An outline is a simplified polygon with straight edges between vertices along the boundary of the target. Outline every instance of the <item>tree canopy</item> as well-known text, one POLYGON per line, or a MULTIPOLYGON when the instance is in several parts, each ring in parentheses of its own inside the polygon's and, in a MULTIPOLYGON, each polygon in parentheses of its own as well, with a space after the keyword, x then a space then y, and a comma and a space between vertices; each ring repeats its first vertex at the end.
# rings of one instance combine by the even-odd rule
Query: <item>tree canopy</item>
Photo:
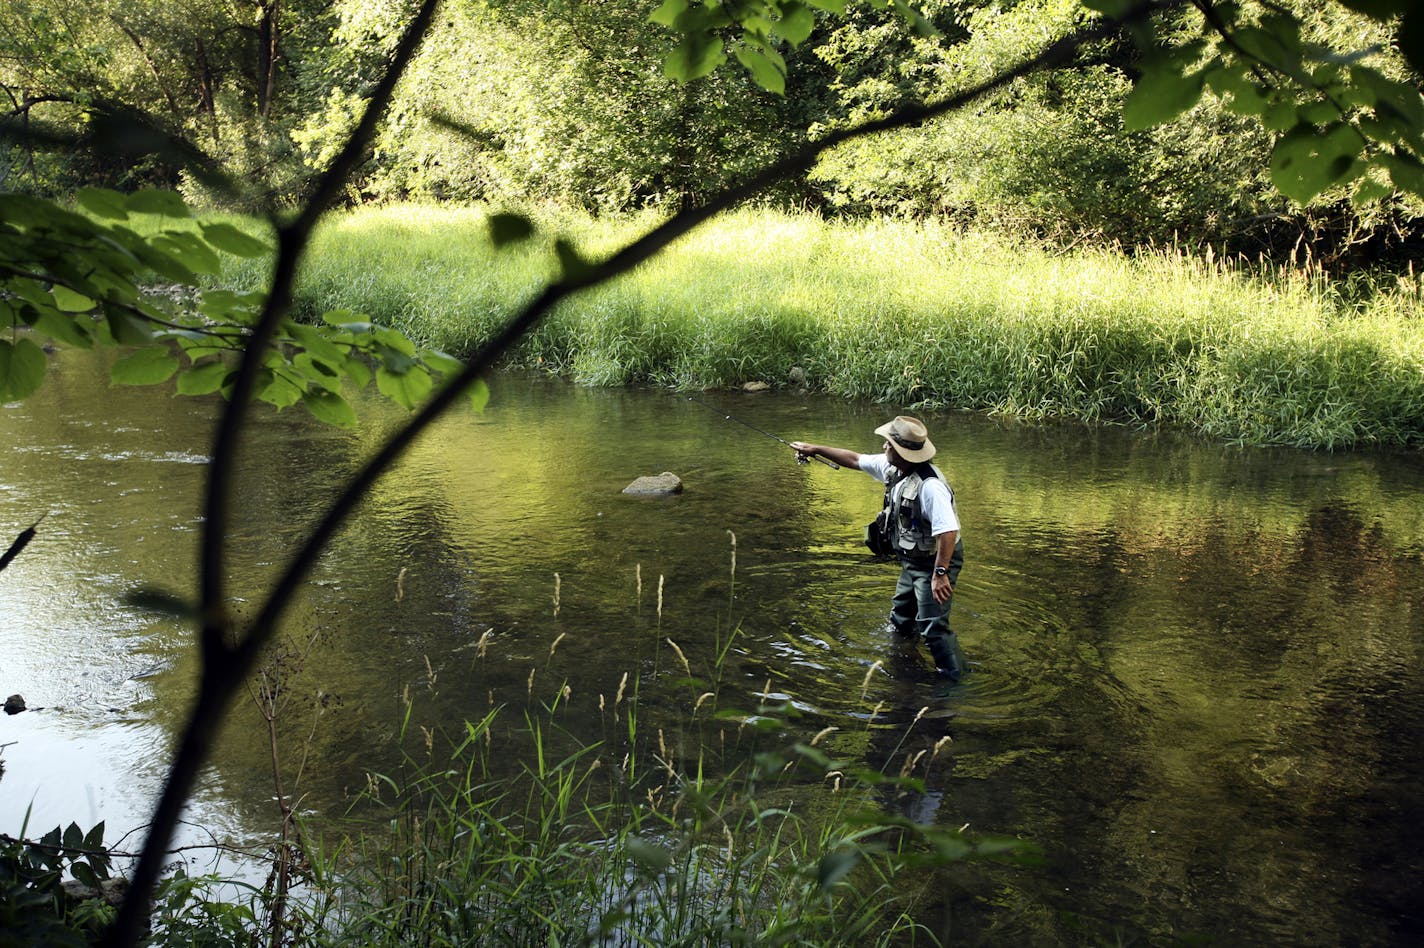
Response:
MULTIPOLYGON (((778 182, 768 197, 834 213, 935 215, 1065 239, 1224 241, 1267 249, 1276 230, 1367 228, 1375 222, 1412 226, 1421 187, 1418 15, 1405 0, 1336 0, 1323 4, 1163 0, 1141 4, 1115 0, 924 1, 679 0, 530 3, 520 0, 450 0, 395 94, 390 112, 353 175, 347 200, 450 199, 504 203, 552 201, 600 211, 691 205, 832 131, 884 116, 901 104, 942 100, 1108 15, 1131 14, 1136 25, 1101 39, 950 114, 827 152, 813 168, 778 182)), ((241 207, 299 202, 353 126, 414 8, 401 0, 116 3, 111 0, 20 0, 0 13, 0 84, 10 103, 0 180, 7 189, 62 196, 81 186, 180 186, 191 198, 213 199, 211 170, 244 182, 241 207), (145 138, 174 147, 138 149, 145 138)))

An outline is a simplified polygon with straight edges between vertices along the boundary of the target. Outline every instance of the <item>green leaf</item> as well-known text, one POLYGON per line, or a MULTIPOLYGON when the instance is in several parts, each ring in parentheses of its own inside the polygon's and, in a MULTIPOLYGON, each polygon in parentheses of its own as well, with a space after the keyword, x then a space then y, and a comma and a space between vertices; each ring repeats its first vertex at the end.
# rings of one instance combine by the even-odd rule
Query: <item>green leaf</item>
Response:
POLYGON ((177 380, 177 390, 179 394, 194 396, 210 394, 221 389, 232 371, 226 363, 220 360, 207 362, 197 365, 182 373, 177 380))
POLYGON ((477 379, 470 387, 468 395, 472 410, 477 413, 483 413, 490 399, 490 391, 484 379, 477 379))
POLYGON ((826 854, 819 861, 817 869, 817 883, 822 892, 832 888, 844 879, 856 866, 860 861, 859 854, 853 850, 841 849, 826 854))
POLYGON ((938 31, 929 20, 924 17, 917 8, 913 6, 905 0, 891 0, 891 5, 912 28, 919 37, 930 38, 938 35, 938 31))
POLYGON ((102 846, 105 827, 105 821, 101 821, 94 825, 84 839, 83 844, 83 848, 87 850, 99 850, 102 846))
POLYGON ((685 83, 707 75, 725 63, 726 57, 721 39, 714 34, 705 32, 686 34, 680 43, 664 58, 664 73, 668 78, 685 83))
POLYGON ((106 325, 114 342, 123 345, 147 345, 153 337, 150 325, 129 312, 120 310, 111 310, 105 313, 106 325))
POLYGON ((814 7, 841 15, 845 14, 847 7, 847 0, 808 0, 809 4, 814 7))
POLYGON ((639 837, 630 835, 626 840, 625 846, 629 857, 642 868, 651 872, 660 872, 671 866, 672 856, 666 849, 639 837))
POLYGON ((418 356, 424 364, 434 372, 444 377, 451 377, 456 375, 464 369, 466 363, 439 350, 421 349, 418 356))
POLYGON ((1262 116, 1262 124, 1271 131, 1284 132, 1296 126, 1298 122, 1297 108, 1293 100, 1275 102, 1268 107, 1262 116))
POLYGON ((20 338, 12 342, 0 338, 0 403, 26 398, 40 387, 43 381, 47 366, 47 361, 43 350, 28 339, 20 338))
POLYGON ((365 319, 364 315, 350 310, 338 309, 322 313, 322 321, 343 331, 355 335, 363 335, 371 332, 373 325, 365 319))
POLYGON ((125 203, 130 212, 177 218, 187 218, 191 216, 191 212, 180 195, 171 191, 152 189, 142 189, 128 196, 125 203))
POLYGON ((1398 154, 1383 155, 1378 158, 1388 169, 1392 181, 1399 190, 1424 198, 1424 165, 1412 155, 1398 154))
POLYGON ((1368 176, 1364 176, 1351 194, 1351 202, 1357 207, 1365 206, 1375 201, 1382 200, 1393 193, 1393 189, 1386 184, 1375 180, 1368 176))
POLYGON ((305 384, 299 384, 284 372, 267 369, 262 377, 266 380, 259 390, 258 398, 281 410, 304 400, 309 394, 305 384))
POLYGON ((687 10, 689 5, 688 0, 664 0, 663 4, 649 16, 649 21, 670 28, 674 27, 679 17, 687 10))
POLYGON ((1418 137, 1420 129, 1424 124, 1424 100, 1418 89, 1408 83, 1392 79, 1369 67, 1355 66, 1350 73, 1360 89, 1369 97, 1378 117, 1393 126, 1401 139, 1418 137))
POLYGON ((738 45, 735 50, 736 58, 751 74, 758 86, 778 95, 784 95, 785 89, 784 61, 778 65, 767 53, 752 47, 744 43, 738 45))
POLYGON ((115 363, 110 370, 110 378, 115 384, 134 385, 148 385, 161 383, 170 378, 179 369, 179 360, 169 352, 166 347, 151 346, 139 349, 115 363))
POLYGON ((16 296, 38 308, 46 308, 52 305, 54 300, 52 295, 45 285, 38 281, 25 278, 8 280, 5 289, 16 296))
POLYGON ((377 368, 376 375, 377 390, 408 410, 412 410, 428 396, 433 386, 432 380, 428 372, 417 366, 403 372, 397 373, 384 368, 377 368))
POLYGON ((360 357, 352 356, 343 363, 342 370, 348 378, 352 380, 358 388, 364 389, 371 381, 372 371, 360 357))
POLYGON ((778 33, 788 41, 793 47, 798 46, 808 38, 814 26, 814 15, 808 7, 793 0, 782 7, 782 16, 776 27, 778 33))
POLYGON ((128 216, 125 196, 119 192, 110 189, 90 188, 81 188, 76 195, 77 203, 83 208, 96 216, 111 219, 126 220, 128 216))
POLYGON ((35 330, 48 336, 56 341, 80 348, 90 348, 94 341, 91 332, 92 323, 88 321, 78 321, 71 316, 52 311, 38 313, 33 324, 35 330))
POLYGON ((374 340, 382 346, 388 347, 403 356, 412 359, 417 355, 418 350, 414 342, 397 330, 387 327, 376 328, 373 334, 374 340))
POLYGON ((87 863, 83 862, 73 862, 70 867, 70 872, 75 879, 84 885, 94 889, 99 888, 99 880, 87 863))
POLYGON ((200 273, 217 274, 221 272, 221 263, 216 253, 195 234, 177 231, 170 231, 153 238, 152 245, 155 249, 166 251, 190 270, 200 273))
POLYGON ((1195 105, 1200 99, 1205 84, 1202 71, 1185 76, 1177 66, 1166 57, 1159 57, 1144 64, 1143 73, 1128 96, 1124 106, 1124 127, 1130 131, 1138 131, 1171 121, 1195 105))
POLYGON ((535 234, 536 229, 532 221, 526 216, 513 213, 495 213, 488 218, 488 224, 491 240, 496 248, 503 248, 527 240, 535 234))
POLYGON ((70 313, 81 313, 90 311, 96 306, 95 301, 64 286, 55 285, 51 292, 56 305, 61 312, 70 313))
POLYGON ((334 369, 339 369, 347 357, 347 350, 333 341, 330 330, 289 320, 285 325, 289 334, 304 350, 334 369))
POLYGON ((342 397, 324 389, 317 389, 305 393, 302 398, 303 404, 313 416, 324 423, 343 428, 355 427, 357 420, 353 407, 342 397))
POLYGON ((157 245, 160 238, 156 238, 153 244, 141 241, 131 248, 135 256, 145 265, 161 276, 173 282, 191 285, 197 283, 197 277, 194 271, 181 262, 170 250, 176 250, 181 253, 182 247, 174 247, 166 250, 157 245))
POLYGON ((341 361, 331 365, 316 358, 309 352, 299 352, 292 358, 291 367, 310 383, 317 385, 339 394, 342 389, 342 376, 339 368, 341 361))
POLYGON ((1330 186, 1358 175, 1364 165, 1357 159, 1364 146, 1355 130, 1344 124, 1338 124, 1322 132, 1312 126, 1301 124, 1281 138, 1272 153, 1270 163, 1272 181, 1283 194, 1305 205, 1330 186))
POLYGON ((270 251, 270 247, 264 242, 227 223, 204 223, 200 225, 205 240, 217 249, 235 256, 250 258, 262 256, 270 251))
POLYGON ((1302 105, 1298 108, 1297 113, 1300 121, 1310 125, 1324 126, 1337 121, 1342 117, 1340 108, 1329 100, 1322 100, 1316 102, 1302 105))

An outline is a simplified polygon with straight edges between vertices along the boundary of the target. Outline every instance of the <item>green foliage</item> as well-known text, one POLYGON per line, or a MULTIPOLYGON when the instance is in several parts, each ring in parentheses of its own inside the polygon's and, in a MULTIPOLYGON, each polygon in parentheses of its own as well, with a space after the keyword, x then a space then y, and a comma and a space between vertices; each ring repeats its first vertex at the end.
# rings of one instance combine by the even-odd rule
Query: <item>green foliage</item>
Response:
MULTIPOLYGON (((142 185, 176 186, 184 169, 181 157, 155 155, 133 160, 126 147, 93 147, 77 152, 73 141, 98 134, 105 123, 118 118, 135 120, 120 138, 146 132, 174 139, 189 156, 204 151, 255 192, 247 200, 290 199, 301 192, 303 171, 287 136, 289 122, 315 108, 313 73, 323 62, 316 56, 331 28, 324 2, 249 0, 234 4, 205 0, 165 3, 118 4, 105 0, 19 0, 0 9, 0 83, 10 92, 11 113, 29 128, 59 133, 55 146, 36 141, 0 149, 0 178, 8 189, 64 195, 80 184, 101 183, 126 189, 142 185)), ((112 139, 110 146, 134 144, 112 139)))
POLYGON ((100 822, 86 833, 74 822, 65 828, 56 827, 37 841, 0 836, 0 946, 52 945, 57 946, 89 945, 113 911, 99 899, 73 904, 60 886, 67 875, 93 889, 110 876, 111 858, 103 848, 104 823, 100 822))
MULTIPOLYGON (((649 19, 677 34, 677 43, 663 60, 665 75, 680 82, 689 82, 711 74, 727 60, 727 47, 760 87, 780 95, 785 93, 787 64, 776 48, 782 41, 794 49, 809 39, 816 21, 813 8, 844 15, 847 5, 845 0, 755 0, 734 5, 703 0, 665 0, 649 19)), ((878 5, 892 9, 921 35, 932 35, 935 27, 913 6, 903 0, 879 0, 878 5)))
MULTIPOLYGON (((0 399, 26 398, 43 383, 46 365, 44 345, 113 345, 130 349, 110 369, 115 384, 156 385, 176 378, 176 392, 186 395, 227 394, 234 371, 233 356, 242 351, 267 301, 264 293, 201 288, 201 282, 219 277, 224 256, 255 259, 267 253, 267 242, 228 222, 193 219, 186 204, 173 192, 139 191, 127 196, 108 190, 86 189, 77 198, 89 217, 40 198, 11 195, 0 206, 0 330, 10 330, 13 339, 0 339, 0 399)), ((257 397, 281 409, 300 403, 321 420, 348 428, 357 422, 344 386, 362 387, 374 379, 380 391, 409 410, 425 400, 440 377, 458 368, 458 362, 437 351, 419 348, 398 332, 372 323, 353 312, 330 311, 314 326, 285 319, 263 363, 257 397)))
MULTIPOLYGON (((1351 193, 1362 205, 1356 229, 1403 227, 1417 210, 1376 203, 1394 190, 1384 166, 1406 177, 1415 165, 1388 147, 1354 185, 1338 176, 1353 145, 1341 130, 1297 131, 1276 143, 1296 122, 1297 105, 1282 104, 1292 94, 1304 102, 1320 97, 1311 83, 1276 76, 1276 105, 1263 122, 1264 94, 1234 71, 1208 68, 1207 25, 1178 12, 1144 33, 1144 53, 1120 43, 1083 50, 1077 65, 1020 80, 974 109, 945 116, 925 126, 843 146, 821 160, 812 173, 833 205, 851 210, 945 216, 1020 233, 1023 229, 1058 240, 1136 244, 1232 240, 1253 250, 1271 239, 1263 226, 1299 213, 1299 203, 1337 204, 1351 193)), ((826 127, 842 127, 879 114, 906 97, 936 98, 964 88, 1081 26, 1084 12, 1077 3, 1031 0, 1005 11, 961 9, 953 26, 940 15, 941 40, 919 42, 891 20, 841 27, 817 51, 843 77, 836 86, 839 102, 826 127)), ((1413 112, 1419 95, 1402 79, 1400 60, 1384 49, 1366 58, 1358 49, 1389 42, 1387 32, 1331 5, 1303 10, 1295 29, 1310 38, 1302 44, 1324 58, 1337 57, 1366 82, 1393 98, 1399 111, 1413 112)), ((1399 127, 1419 128, 1418 115, 1399 127)))
MULTIPOLYGON (((602 4, 542 4, 503 0, 491 3, 451 5, 406 76, 374 148, 374 156, 355 181, 361 198, 478 199, 493 203, 553 200, 569 205, 604 210, 695 201, 783 155, 798 139, 798 106, 762 91, 747 77, 724 72, 693 85, 679 86, 656 69, 655 57, 669 45, 663 30, 647 21, 647 5, 631 0, 602 4)), ((322 168, 361 103, 361 87, 348 85, 334 91, 295 134, 296 141, 312 167, 322 168)), ((365 3, 339 3, 338 46, 368 52, 384 48, 402 19, 378 14, 365 3)), ((781 54, 769 48, 761 58, 768 63, 781 54)))
MULTIPOLYGON (((1378 180, 1389 180, 1397 190, 1424 198, 1416 169, 1424 169, 1424 101, 1416 85, 1387 75, 1388 64, 1371 47, 1352 48, 1319 42, 1307 32, 1308 22, 1287 9, 1247 4, 1214 4, 1203 8, 1199 35, 1165 48, 1148 39, 1143 45, 1141 73, 1124 115, 1129 128, 1144 128, 1173 119, 1194 105, 1208 87, 1223 97, 1231 110, 1257 118, 1268 128, 1281 133, 1271 157, 1272 182, 1287 196, 1304 205, 1329 189, 1366 184, 1362 197, 1374 196, 1378 180)), ((1410 10, 1382 32, 1383 44, 1395 47, 1418 73, 1424 47, 1412 34, 1420 15, 1414 4, 1391 0, 1368 6, 1370 14, 1384 21, 1410 10)))
POLYGON ((152 918, 152 930, 145 944, 160 946, 192 946, 196 948, 251 948, 262 934, 254 906, 259 899, 244 900, 232 893, 242 890, 231 881, 212 876, 190 876, 182 867, 162 880, 155 893, 152 918), (215 895, 217 889, 227 889, 227 895, 215 895))

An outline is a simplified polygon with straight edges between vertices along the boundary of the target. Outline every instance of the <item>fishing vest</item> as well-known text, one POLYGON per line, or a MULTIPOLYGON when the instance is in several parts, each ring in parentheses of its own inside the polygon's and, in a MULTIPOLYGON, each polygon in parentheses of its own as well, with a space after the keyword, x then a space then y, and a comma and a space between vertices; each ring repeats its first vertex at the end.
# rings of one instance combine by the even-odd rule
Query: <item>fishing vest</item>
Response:
MULTIPOLYGON (((917 465, 911 472, 902 474, 896 468, 892 473, 885 489, 885 505, 881 521, 885 526, 891 554, 911 562, 934 561, 937 546, 930 521, 922 515, 919 497, 926 478, 937 477, 944 483, 942 473, 930 463, 917 465)), ((962 559, 961 548, 957 539, 952 564, 962 559)), ((951 505, 955 505, 953 491, 945 482, 951 505)))

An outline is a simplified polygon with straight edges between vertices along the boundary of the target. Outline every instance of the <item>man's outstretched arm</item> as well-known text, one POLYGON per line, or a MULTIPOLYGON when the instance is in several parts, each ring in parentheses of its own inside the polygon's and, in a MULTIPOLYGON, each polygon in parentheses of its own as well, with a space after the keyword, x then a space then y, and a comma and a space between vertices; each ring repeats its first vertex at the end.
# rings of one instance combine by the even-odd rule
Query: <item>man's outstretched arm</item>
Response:
POLYGON ((810 458, 819 456, 834 462, 845 468, 858 469, 860 454, 847 449, 794 441, 791 446, 799 456, 810 458))

